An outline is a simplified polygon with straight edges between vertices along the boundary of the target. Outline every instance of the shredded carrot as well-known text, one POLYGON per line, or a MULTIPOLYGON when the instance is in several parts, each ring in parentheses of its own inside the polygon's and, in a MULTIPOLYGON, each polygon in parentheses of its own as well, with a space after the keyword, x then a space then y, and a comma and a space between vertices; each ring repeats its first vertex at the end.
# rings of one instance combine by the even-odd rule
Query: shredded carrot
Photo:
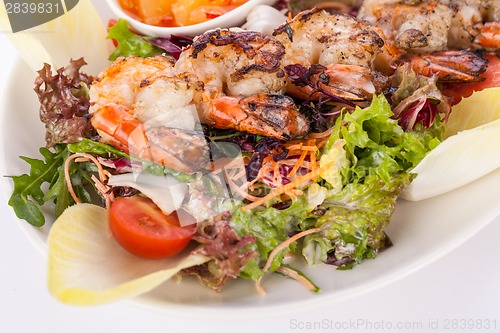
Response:
POLYGON ((309 132, 308 137, 318 139, 318 138, 322 138, 329 137, 333 131, 335 127, 333 126, 331 127, 325 131, 320 133, 310 133, 309 132))
POLYGON ((302 184, 317 177, 320 173, 318 168, 316 172, 310 172, 303 176, 299 177, 293 181, 273 191, 267 195, 241 208, 245 211, 252 209, 261 205, 282 194, 285 193, 302 184))
POLYGON ((319 149, 314 145, 305 145, 299 144, 297 145, 293 145, 286 148, 290 151, 300 150, 298 151, 316 151, 319 149))
POLYGON ((246 172, 244 168, 228 168, 224 167, 217 171, 222 172, 223 172, 226 178, 230 178, 236 180, 245 180, 246 182, 246 178, 243 176, 246 176, 246 172))
POLYGON ((223 170, 224 169, 239 169, 243 163, 241 159, 227 158, 218 158, 213 164, 212 173, 217 173, 223 170))
POLYGON ((236 184, 230 176, 227 176, 226 179, 231 188, 232 189, 239 195, 246 199, 250 201, 255 201, 259 199, 259 198, 252 195, 247 192, 246 190, 248 187, 249 182, 245 184, 241 187, 236 184))
MULTIPOLYGON (((269 255, 266 263, 263 268, 263 272, 266 273, 269 269, 275 256, 281 251, 294 242, 301 238, 306 236, 310 234, 317 233, 321 232, 330 226, 330 223, 326 223, 318 228, 314 228, 303 231, 294 235, 283 242, 273 249, 269 255)), ((260 295, 265 295, 265 291, 261 285, 261 281, 263 276, 261 276, 256 282, 256 287, 260 295)))
POLYGON ((303 193, 299 190, 293 192, 294 188, 299 186, 305 182, 315 178, 319 175, 316 158, 316 152, 319 148, 315 145, 316 139, 310 139, 305 142, 296 140, 293 144, 287 146, 288 152, 288 156, 301 155, 297 158, 287 159, 276 162, 273 157, 268 155, 263 159, 262 166, 256 178, 249 185, 253 185, 256 181, 260 180, 267 174, 273 174, 273 181, 278 184, 282 184, 282 177, 280 170, 280 165, 293 165, 292 170, 286 175, 289 179, 295 176, 301 167, 311 170, 308 174, 298 177, 289 183, 274 190, 266 196, 258 198, 249 205, 242 207, 243 211, 251 209, 261 205, 266 202, 282 194, 288 193, 294 196, 298 193, 303 193), (309 156, 310 161, 305 160, 309 156))
POLYGON ((321 168, 316 167, 314 170, 304 175, 297 178, 291 182, 276 189, 267 195, 263 197, 261 197, 257 200, 245 206, 241 207, 242 210, 245 211, 252 209, 264 204, 280 195, 285 193, 289 193, 295 188, 306 182, 314 179, 317 177, 325 170, 332 167, 335 162, 332 161, 326 165, 321 168))
POLYGON ((276 270, 279 272, 297 281, 311 291, 317 291, 318 288, 313 283, 303 276, 301 275, 297 272, 287 267, 281 266, 276 270))
POLYGON ((301 142, 297 144, 294 144, 286 146, 286 147, 289 151, 296 150, 301 150, 302 146, 303 146, 303 142, 301 142))
POLYGON ((275 256, 282 250, 297 240, 310 234, 322 232, 329 224, 327 223, 318 228, 307 229, 307 230, 301 232, 294 235, 278 245, 278 246, 273 249, 269 255, 269 256, 263 269, 264 272, 267 272, 269 269, 275 256))
POLYGON ((314 179, 320 175, 320 169, 316 168, 315 172, 310 172, 303 176, 298 177, 293 181, 276 189, 267 195, 260 198, 252 203, 242 207, 242 210, 245 211, 255 208, 284 193, 288 192, 306 182, 310 180, 314 179))
POLYGON ((109 187, 105 185, 94 175, 92 175, 91 179, 94 181, 95 185, 99 192, 103 193, 107 193, 109 191, 109 187))
POLYGON ((71 179, 69 172, 69 166, 72 160, 76 162, 84 162, 91 161, 97 166, 99 178, 98 180, 94 175, 90 178, 95 182, 96 188, 106 199, 106 206, 108 209, 110 205, 114 198, 113 194, 109 192, 110 188, 106 185, 104 185, 105 180, 109 177, 109 173, 104 170, 101 163, 93 156, 89 154, 85 153, 74 153, 67 158, 65 162, 64 168, 64 172, 66 184, 69 192, 76 204, 81 203, 81 201, 76 195, 72 186, 71 179))
POLYGON ((261 285, 261 278, 259 278, 256 282, 255 286, 256 286, 257 291, 260 296, 265 296, 266 294, 265 290, 264 289, 261 285))
POLYGON ((297 162, 294 167, 290 172, 288 175, 289 177, 293 177, 302 165, 305 159, 308 154, 308 151, 304 150, 301 154, 297 162))
MULTIPOLYGON (((293 145, 292 147, 296 147, 302 151, 300 156, 297 162, 294 167, 290 172, 287 177, 293 177, 299 169, 303 164, 306 158, 310 151, 314 151, 313 152, 317 151, 317 147, 313 145, 315 140, 309 139, 304 146, 303 144, 293 145)), ((291 149, 291 147, 287 148, 291 149)))

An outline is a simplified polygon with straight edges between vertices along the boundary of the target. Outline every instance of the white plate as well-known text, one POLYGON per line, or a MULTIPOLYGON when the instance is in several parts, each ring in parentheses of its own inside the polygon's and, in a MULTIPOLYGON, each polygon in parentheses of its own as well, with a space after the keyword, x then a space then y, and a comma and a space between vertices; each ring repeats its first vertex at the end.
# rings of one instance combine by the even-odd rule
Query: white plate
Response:
MULTIPOLYGON (((326 306, 391 283, 432 262, 455 248, 468 239, 500 214, 500 169, 462 188, 434 198, 418 202, 400 201, 392 221, 387 231, 395 246, 382 253, 374 260, 369 260, 349 271, 339 271, 330 266, 323 265, 303 269, 322 289, 320 294, 312 294, 294 281, 278 276, 267 276, 262 283, 267 292, 267 297, 258 296, 252 282, 240 280, 229 282, 222 294, 217 294, 200 285, 195 279, 186 279, 179 284, 168 282, 159 288, 131 301, 135 304, 185 316, 208 317, 238 317, 275 315, 326 306)), ((10 73, 8 87, 0 101, 0 175, 16 175, 28 172, 28 165, 20 159, 20 155, 38 157, 38 148, 44 144, 44 127, 39 121, 37 99, 32 89, 35 75, 19 60, 10 73)), ((47 253, 46 240, 53 216, 48 206, 44 211, 48 221, 45 227, 39 229, 32 227, 25 221, 19 221, 27 236, 42 253, 47 253)), ((11 179, 0 177, 7 198, 12 190, 11 179)))

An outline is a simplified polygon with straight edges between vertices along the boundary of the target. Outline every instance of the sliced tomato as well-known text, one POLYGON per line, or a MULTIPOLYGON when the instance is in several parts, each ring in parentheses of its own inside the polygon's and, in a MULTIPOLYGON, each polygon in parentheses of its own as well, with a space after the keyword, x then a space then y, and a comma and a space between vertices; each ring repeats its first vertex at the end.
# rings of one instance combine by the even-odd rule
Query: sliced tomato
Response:
POLYGON ((452 98, 452 105, 456 104, 463 98, 471 96, 474 91, 479 91, 487 88, 496 87, 500 87, 500 58, 494 55, 488 54, 484 56, 488 61, 488 66, 486 71, 480 75, 484 80, 480 82, 468 83, 448 83, 443 86, 443 90, 444 94, 452 98))
POLYGON ((174 256, 184 249, 189 242, 196 231, 195 224, 184 227, 180 226, 179 220, 175 212, 169 215, 165 215, 154 202, 147 198, 140 196, 134 196, 132 197, 125 197, 116 199, 111 205, 109 212, 109 225, 111 233, 116 240, 124 249, 137 256, 152 259, 174 256))

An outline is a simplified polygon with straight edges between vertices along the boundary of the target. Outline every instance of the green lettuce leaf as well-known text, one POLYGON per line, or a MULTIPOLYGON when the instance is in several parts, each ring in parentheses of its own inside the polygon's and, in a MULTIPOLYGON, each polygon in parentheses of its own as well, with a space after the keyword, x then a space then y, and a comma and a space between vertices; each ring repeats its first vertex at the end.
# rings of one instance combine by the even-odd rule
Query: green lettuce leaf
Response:
MULTIPOLYGON (((289 235, 297 232, 301 223, 305 222, 310 214, 307 208, 307 203, 304 197, 300 197, 295 201, 287 209, 278 209, 273 207, 269 207, 264 209, 243 211, 239 208, 233 212, 231 220, 231 227, 241 235, 250 234, 254 235, 256 239, 256 244, 251 248, 259 253, 259 257, 251 259, 239 274, 243 277, 251 278, 255 280, 263 274, 259 264, 266 261, 271 251, 281 243, 288 239, 289 235)), ((295 252, 296 244, 293 243, 276 255, 270 267, 270 271, 274 271, 280 266, 286 252, 295 252)))
MULTIPOLYGON (((63 143, 55 146, 53 150, 43 147, 39 151, 44 159, 39 159, 20 157, 30 165, 30 173, 17 176, 8 176, 13 180, 14 186, 14 190, 9 200, 8 204, 12 207, 19 218, 25 220, 34 226, 39 227, 45 225, 45 218, 40 209, 41 206, 50 201, 55 202, 55 211, 56 217, 60 216, 65 209, 75 203, 70 195, 65 181, 64 170, 64 162, 71 153, 63 143), (43 185, 48 183, 48 190, 44 194, 43 185)), ((92 196, 89 192, 86 185, 94 183, 90 181, 90 174, 92 167, 85 163, 72 163, 69 168, 69 173, 74 184, 73 189, 82 202, 90 202, 92 196)))
POLYGON ((309 264, 325 263, 335 265, 342 269, 348 269, 368 258, 373 258, 392 243, 384 231, 391 219, 398 197, 413 178, 411 171, 429 151, 440 142, 433 135, 437 129, 425 129, 413 132, 404 132, 394 117, 391 108, 384 96, 375 96, 370 107, 363 109, 358 107, 351 113, 342 114, 335 122, 331 135, 320 155, 320 165, 323 170, 318 181, 310 184, 304 191, 304 195, 296 197, 288 208, 261 207, 243 212, 238 206, 232 213, 231 225, 240 235, 251 234, 257 238, 253 248, 260 256, 251 260, 240 272, 241 277, 257 279, 263 274, 261 267, 267 260, 271 251, 295 233, 314 228, 323 228, 322 232, 307 235, 299 241, 300 245, 293 243, 273 258, 269 271, 274 271, 283 265, 284 253, 300 251, 309 264))
POLYGON ((376 174, 368 176, 362 184, 348 184, 339 192, 329 197, 319 207, 324 213, 317 221, 315 226, 320 227, 328 223, 327 229, 320 234, 313 234, 305 237, 302 252, 308 263, 315 264, 326 262, 345 269, 359 263, 365 259, 374 258, 376 254, 391 245, 390 240, 384 230, 387 226, 395 209, 396 201, 401 192, 411 182, 411 175, 407 173, 401 173, 387 183, 376 174))
POLYGON ((116 48, 110 56, 109 60, 113 61, 120 57, 134 56, 147 57, 162 54, 163 50, 149 43, 142 37, 130 31, 127 20, 119 19, 117 23, 113 27, 109 28, 109 32, 107 38, 115 40, 118 44, 116 48))
POLYGON ((50 183, 58 174, 58 169, 60 165, 60 156, 61 152, 52 153, 48 148, 40 148, 40 152, 45 160, 41 160, 25 157, 20 157, 30 165, 30 173, 17 176, 8 176, 13 180, 14 186, 14 190, 8 203, 14 210, 18 218, 24 219, 33 225, 39 227, 44 225, 45 219, 39 208, 45 203, 44 199, 45 195, 41 188, 42 184, 47 182, 50 183))
POLYGON ((352 113, 347 113, 338 118, 333 131, 323 153, 324 158, 330 155, 330 151, 339 147, 336 143, 342 141, 348 163, 344 163, 341 171, 343 183, 341 189, 335 188, 326 180, 322 185, 327 191, 324 201, 315 209, 324 214, 316 220, 315 227, 328 226, 321 234, 307 235, 304 240, 302 253, 308 262, 312 264, 327 262, 344 268, 349 268, 365 259, 375 257, 377 253, 389 246, 390 241, 384 231, 390 220, 395 208, 397 198, 413 178, 410 172, 430 150, 436 146, 438 139, 423 132, 404 132, 396 120, 392 119, 393 114, 387 100, 382 96, 374 97, 370 107, 364 109, 358 108, 352 113))

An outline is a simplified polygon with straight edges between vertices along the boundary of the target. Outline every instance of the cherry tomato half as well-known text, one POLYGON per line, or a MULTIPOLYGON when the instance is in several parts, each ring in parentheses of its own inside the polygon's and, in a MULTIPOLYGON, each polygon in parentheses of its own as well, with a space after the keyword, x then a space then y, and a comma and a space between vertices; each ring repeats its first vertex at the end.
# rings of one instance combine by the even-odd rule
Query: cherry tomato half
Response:
POLYGON ((140 196, 134 196, 115 199, 109 210, 109 225, 111 233, 116 240, 124 249, 137 256, 152 259, 172 256, 184 249, 189 242, 196 231, 196 227, 194 224, 185 227, 181 227, 176 213, 165 215, 154 202, 147 198, 140 196))

